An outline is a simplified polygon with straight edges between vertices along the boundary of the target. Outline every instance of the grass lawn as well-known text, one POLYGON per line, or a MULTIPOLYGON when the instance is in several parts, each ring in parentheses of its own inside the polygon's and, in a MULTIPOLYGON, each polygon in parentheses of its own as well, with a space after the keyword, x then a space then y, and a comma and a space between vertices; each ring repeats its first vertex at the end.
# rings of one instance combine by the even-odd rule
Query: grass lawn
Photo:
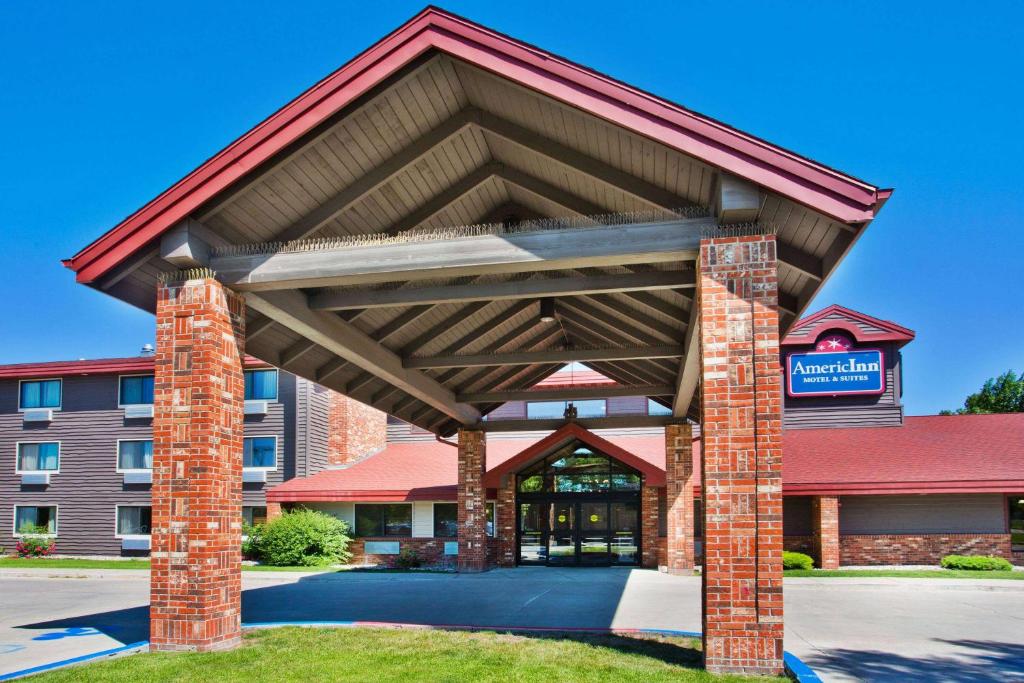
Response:
POLYGON ((1024 580, 1024 572, 1016 571, 981 571, 936 569, 932 570, 866 569, 836 570, 814 570, 788 570, 783 573, 785 577, 882 577, 915 578, 977 579, 991 579, 1024 580))
MULTIPOLYGON (((103 560, 87 559, 33 558, 1 557, 0 562, 0 568, 35 568, 58 569, 133 569, 148 570, 150 566, 149 560, 103 560)), ((308 567, 280 567, 260 565, 243 565, 243 570, 248 571, 332 571, 336 568, 308 567)))
POLYGON ((699 642, 684 638, 647 637, 639 638, 610 635, 473 633, 455 631, 285 628, 250 632, 239 649, 223 653, 177 654, 142 654, 40 675, 31 679, 43 683, 86 680, 122 683, 158 681, 346 681, 542 681, 670 682, 674 683, 707 682, 784 681, 788 679, 741 676, 713 676, 700 669, 699 642))

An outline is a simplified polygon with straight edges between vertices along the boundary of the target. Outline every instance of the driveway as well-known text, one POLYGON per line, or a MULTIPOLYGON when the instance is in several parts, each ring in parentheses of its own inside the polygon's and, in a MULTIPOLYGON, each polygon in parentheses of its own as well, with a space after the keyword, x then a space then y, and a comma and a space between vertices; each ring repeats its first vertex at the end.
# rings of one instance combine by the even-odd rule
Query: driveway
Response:
MULTIPOLYGON (((247 572, 244 576, 243 621, 281 621, 360 620, 486 626, 700 629, 700 580, 694 577, 677 577, 646 570, 523 568, 474 575, 373 573, 309 574, 247 572)), ((1004 581, 881 579, 787 579, 784 586, 787 615, 786 647, 812 666, 825 680, 909 681, 1000 681, 1024 679, 1024 584, 1004 581)), ((0 571, 0 675, 61 656, 79 654, 147 638, 148 573, 136 571, 0 571), (4 644, 23 647, 5 653, 4 644)))

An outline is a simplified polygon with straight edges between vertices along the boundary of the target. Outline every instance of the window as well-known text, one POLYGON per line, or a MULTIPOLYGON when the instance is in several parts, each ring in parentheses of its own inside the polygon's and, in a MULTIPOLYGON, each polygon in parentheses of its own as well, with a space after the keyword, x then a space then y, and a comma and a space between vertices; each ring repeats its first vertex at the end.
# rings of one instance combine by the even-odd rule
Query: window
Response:
POLYGON ((553 492, 558 493, 594 493, 612 491, 639 491, 641 484, 640 474, 604 454, 595 451, 577 441, 562 448, 518 474, 518 492, 523 493, 553 492))
POLYGON ((120 440, 118 446, 117 471, 131 470, 152 470, 153 440, 120 440))
POLYGON ((647 411, 649 416, 667 416, 672 414, 672 409, 661 404, 651 399, 647 399, 647 411))
POLYGON ((22 381, 20 385, 19 404, 19 409, 60 408, 61 404, 61 379, 51 380, 22 381))
POLYGON ((243 468, 266 469, 275 469, 277 465, 277 444, 276 437, 270 436, 266 437, 244 437, 243 468))
POLYGON ((1009 508, 1009 515, 1008 515, 1011 538, 1012 550, 1015 552, 1024 552, 1024 495, 1011 496, 1008 500, 1009 508))
POLYGON ((255 526, 267 523, 267 508, 264 506, 243 506, 242 511, 244 524, 250 526, 255 526))
POLYGON ((434 513, 434 526, 433 533, 434 537, 457 537, 457 518, 458 506, 454 503, 435 503, 433 507, 434 513))
POLYGON ((244 372, 245 385, 244 392, 244 396, 245 400, 267 400, 272 401, 277 399, 278 379, 278 371, 275 369, 267 369, 265 370, 248 370, 244 372))
POLYGON ((120 378, 119 391, 119 406, 153 404, 154 378, 151 374, 146 376, 125 376, 120 378))
POLYGON ((571 401, 557 401, 527 402, 527 419, 556 419, 564 417, 568 403, 572 403, 576 409, 578 418, 599 417, 604 417, 606 413, 606 402, 603 398, 593 400, 571 401))
POLYGON ((14 527, 15 535, 34 533, 37 528, 45 528, 48 535, 57 535, 57 506, 14 506, 14 527))
POLYGON ((46 443, 18 443, 17 448, 17 459, 16 472, 59 472, 59 442, 48 442, 46 443))
POLYGON ((487 511, 486 532, 489 537, 495 537, 495 510, 496 504, 490 501, 487 505, 487 511))
POLYGON ((130 505, 121 505, 117 507, 116 528, 116 537, 150 535, 152 524, 152 506, 130 505))
POLYGON ((412 506, 408 504, 355 504, 355 533, 357 537, 412 537, 412 506))

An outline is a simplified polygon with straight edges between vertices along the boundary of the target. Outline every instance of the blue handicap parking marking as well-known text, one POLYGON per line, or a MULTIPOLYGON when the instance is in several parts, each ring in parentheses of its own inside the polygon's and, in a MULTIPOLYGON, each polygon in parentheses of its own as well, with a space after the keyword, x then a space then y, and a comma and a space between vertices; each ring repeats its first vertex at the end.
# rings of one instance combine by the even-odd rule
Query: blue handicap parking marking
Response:
POLYGON ((47 641, 60 640, 65 638, 98 635, 102 634, 97 629, 90 627, 70 627, 61 631, 55 631, 37 636, 32 639, 34 641, 47 641))

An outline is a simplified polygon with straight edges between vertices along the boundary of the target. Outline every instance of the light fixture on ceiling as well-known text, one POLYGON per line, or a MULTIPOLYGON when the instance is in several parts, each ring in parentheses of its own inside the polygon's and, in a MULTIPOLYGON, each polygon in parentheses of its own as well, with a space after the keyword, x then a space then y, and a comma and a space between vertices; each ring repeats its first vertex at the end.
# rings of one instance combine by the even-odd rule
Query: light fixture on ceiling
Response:
POLYGON ((555 314, 554 299, 549 297, 540 299, 540 322, 548 323, 556 321, 555 314))

